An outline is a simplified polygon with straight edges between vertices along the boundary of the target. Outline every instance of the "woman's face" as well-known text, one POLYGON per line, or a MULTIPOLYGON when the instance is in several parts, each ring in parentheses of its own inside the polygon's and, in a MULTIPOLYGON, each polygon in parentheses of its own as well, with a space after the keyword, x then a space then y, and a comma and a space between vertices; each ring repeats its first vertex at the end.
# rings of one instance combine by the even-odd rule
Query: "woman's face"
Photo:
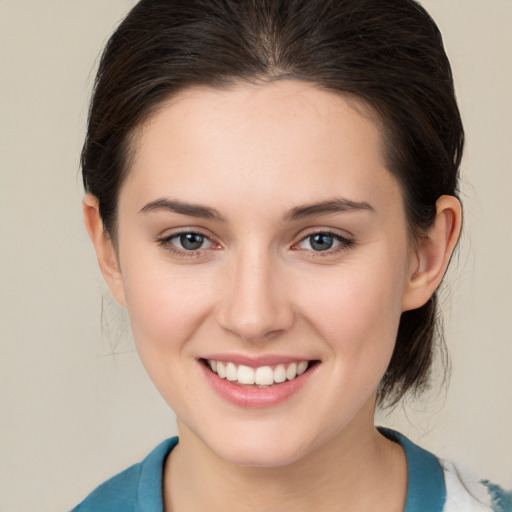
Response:
POLYGON ((277 466, 293 462, 355 430, 372 429, 376 390, 392 353, 401 312, 406 308, 408 283, 416 262, 410 247, 400 187, 386 168, 379 129, 360 105, 341 96, 302 82, 282 81, 266 86, 241 85, 229 90, 189 89, 161 108, 134 139, 134 160, 119 198, 117 244, 123 288, 115 295, 128 308, 137 349, 153 382, 179 418, 180 434, 192 436, 227 461, 258 466, 277 466), (301 373, 307 363, 308 369, 294 379, 296 365, 301 373), (217 374, 206 366, 217 366, 217 374))

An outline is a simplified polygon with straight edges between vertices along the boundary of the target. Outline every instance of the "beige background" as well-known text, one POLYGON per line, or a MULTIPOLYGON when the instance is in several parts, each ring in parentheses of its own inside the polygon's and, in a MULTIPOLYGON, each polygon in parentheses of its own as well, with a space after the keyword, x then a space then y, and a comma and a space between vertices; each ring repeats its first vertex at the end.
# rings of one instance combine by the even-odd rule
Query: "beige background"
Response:
MULTIPOLYGON (((0 276, 1 280, 0 371, 0 512, 38 512, 67 510, 105 478, 137 461, 162 439, 175 433, 174 417, 148 380, 132 347, 124 316, 107 296, 81 221, 80 201, 82 194, 78 165, 95 60, 109 33, 133 2, 117 0, 0 1, 0 276)), ((511 333, 512 265, 512 0, 428 0, 423 1, 441 27, 453 66, 468 139, 463 167, 466 222, 465 239, 450 277, 450 292, 445 294, 447 335, 454 363, 452 383, 447 394, 435 393, 380 422, 397 427, 440 456, 455 458, 484 476, 512 486, 512 337, 511 333)))

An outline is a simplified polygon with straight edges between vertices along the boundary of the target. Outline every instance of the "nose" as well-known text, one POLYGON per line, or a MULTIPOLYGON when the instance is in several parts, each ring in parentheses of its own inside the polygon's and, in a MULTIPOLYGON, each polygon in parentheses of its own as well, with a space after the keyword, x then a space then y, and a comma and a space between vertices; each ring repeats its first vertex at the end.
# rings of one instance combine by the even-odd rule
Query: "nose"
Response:
POLYGON ((218 320, 222 328, 234 334, 245 341, 255 342, 268 340, 288 330, 294 322, 294 313, 292 303, 288 300, 286 283, 283 277, 283 273, 279 271, 279 265, 272 256, 261 251, 254 251, 248 250, 238 255, 234 264, 230 266, 229 285, 225 288, 225 294, 218 310, 218 320))

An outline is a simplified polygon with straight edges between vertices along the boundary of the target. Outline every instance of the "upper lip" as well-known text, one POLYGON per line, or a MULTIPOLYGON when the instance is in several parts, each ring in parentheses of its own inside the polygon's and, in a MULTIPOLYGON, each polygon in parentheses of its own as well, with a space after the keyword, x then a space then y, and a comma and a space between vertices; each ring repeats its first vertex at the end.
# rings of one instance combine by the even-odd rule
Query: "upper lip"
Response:
POLYGON ((231 362, 237 365, 243 365, 254 368, 265 366, 271 366, 281 364, 285 364, 298 363, 304 361, 310 361, 314 359, 306 357, 273 354, 253 356, 243 355, 245 354, 225 353, 219 354, 211 354, 202 358, 204 359, 225 362, 231 362))

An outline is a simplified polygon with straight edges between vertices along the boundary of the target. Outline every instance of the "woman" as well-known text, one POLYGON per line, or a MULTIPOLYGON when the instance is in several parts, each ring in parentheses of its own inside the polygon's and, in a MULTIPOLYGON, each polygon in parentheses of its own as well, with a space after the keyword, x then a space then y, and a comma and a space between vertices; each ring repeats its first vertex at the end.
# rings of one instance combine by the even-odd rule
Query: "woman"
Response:
POLYGON ((419 394, 427 385, 433 357, 437 291, 459 237, 462 214, 457 194, 463 135, 450 69, 436 24, 413 0, 179 0, 140 1, 110 39, 100 64, 82 159, 85 189, 84 217, 102 272, 115 299, 128 310, 137 350, 154 384, 177 416, 179 436, 162 443, 146 459, 100 486, 76 510, 201 511, 205 510, 434 511, 511 510, 509 495, 487 482, 463 482, 454 466, 419 448, 398 433, 374 427, 375 407, 395 404, 407 393, 419 394))

